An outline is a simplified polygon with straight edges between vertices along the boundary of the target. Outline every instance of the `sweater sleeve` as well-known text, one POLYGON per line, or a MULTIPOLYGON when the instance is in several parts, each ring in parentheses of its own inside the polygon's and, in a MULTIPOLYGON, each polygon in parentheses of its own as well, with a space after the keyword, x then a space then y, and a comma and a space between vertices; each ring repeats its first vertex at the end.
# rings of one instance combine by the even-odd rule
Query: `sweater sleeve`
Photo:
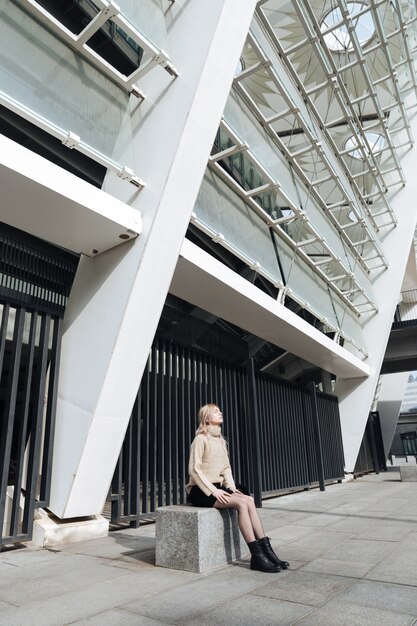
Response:
POLYGON ((202 459, 204 451, 205 442, 203 437, 197 436, 192 443, 190 451, 189 468, 189 473, 190 477, 193 481, 207 496, 213 493, 216 488, 205 476, 201 469, 202 459))

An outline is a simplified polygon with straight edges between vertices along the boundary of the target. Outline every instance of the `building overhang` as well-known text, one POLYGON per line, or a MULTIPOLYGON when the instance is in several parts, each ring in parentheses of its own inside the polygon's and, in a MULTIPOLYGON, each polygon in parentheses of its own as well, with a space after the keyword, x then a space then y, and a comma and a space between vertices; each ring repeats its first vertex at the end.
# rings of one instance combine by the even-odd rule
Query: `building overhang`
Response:
POLYGON ((0 185, 1 189, 0 216, 1 221, 73 252, 94 256, 138 236, 141 232, 142 222, 140 212, 51 162, 0 134, 0 185))
POLYGON ((263 292, 187 239, 183 243, 170 289, 172 294, 239 326, 263 339, 272 343, 323 369, 343 378, 361 378, 369 376, 370 368, 353 354, 322 333, 277 301, 263 292))

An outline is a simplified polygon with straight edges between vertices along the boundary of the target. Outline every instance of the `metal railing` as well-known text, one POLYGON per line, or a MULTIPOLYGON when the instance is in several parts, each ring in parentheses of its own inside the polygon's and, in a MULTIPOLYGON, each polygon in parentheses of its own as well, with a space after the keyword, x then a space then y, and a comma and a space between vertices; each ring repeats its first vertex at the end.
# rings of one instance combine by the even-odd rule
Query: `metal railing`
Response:
POLYGON ((396 308, 392 328, 395 329, 401 328, 405 326, 413 326, 417 324, 417 288, 412 290, 407 290, 400 293, 400 301, 396 308))
POLYGON ((2 224, 0 228, 0 550, 3 545, 31 540, 35 508, 47 506, 49 502, 57 387, 61 340, 62 317, 79 258, 2 224))
POLYGON ((307 389, 254 371, 253 360, 249 359, 244 367, 230 364, 193 349, 183 347, 161 339, 155 339, 145 371, 107 500, 111 501, 111 519, 113 523, 127 522, 134 526, 140 524, 140 519, 152 516, 158 506, 184 503, 186 499, 185 487, 188 477, 189 448, 195 433, 198 408, 208 402, 217 402, 225 414, 224 433, 228 441, 230 456, 236 482, 246 484, 259 506, 263 497, 283 489, 302 488, 318 482, 323 490, 326 480, 339 480, 344 476, 342 443, 337 398, 316 392, 313 386, 307 389))

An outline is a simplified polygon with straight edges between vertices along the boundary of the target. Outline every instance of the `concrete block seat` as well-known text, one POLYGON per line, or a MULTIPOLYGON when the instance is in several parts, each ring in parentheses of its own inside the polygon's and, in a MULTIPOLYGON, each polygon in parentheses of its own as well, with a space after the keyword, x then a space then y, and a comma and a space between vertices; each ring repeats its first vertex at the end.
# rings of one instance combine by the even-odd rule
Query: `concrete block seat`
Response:
POLYGON ((156 509, 156 565, 164 567, 200 573, 210 571, 249 554, 247 546, 240 534, 237 521, 237 513, 233 510, 220 510, 213 508, 202 508, 189 505, 173 505, 156 509))
POLYGON ((409 463, 411 464, 404 465, 400 465, 400 475, 401 481, 406 482, 417 482, 417 465, 413 464, 409 463))

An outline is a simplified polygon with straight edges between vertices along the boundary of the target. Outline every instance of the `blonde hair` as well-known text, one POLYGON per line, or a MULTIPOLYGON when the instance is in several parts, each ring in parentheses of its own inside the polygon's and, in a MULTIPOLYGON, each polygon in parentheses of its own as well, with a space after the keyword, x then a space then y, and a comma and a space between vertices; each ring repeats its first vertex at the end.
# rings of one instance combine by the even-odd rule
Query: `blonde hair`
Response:
MULTIPOLYGON (((214 410, 217 408, 219 409, 218 405, 214 403, 209 403, 200 407, 198 414, 199 424, 195 434, 198 435, 202 434, 206 436, 208 435, 208 427, 212 419, 214 410)), ((220 432, 220 439, 227 450, 227 443, 220 432)))

